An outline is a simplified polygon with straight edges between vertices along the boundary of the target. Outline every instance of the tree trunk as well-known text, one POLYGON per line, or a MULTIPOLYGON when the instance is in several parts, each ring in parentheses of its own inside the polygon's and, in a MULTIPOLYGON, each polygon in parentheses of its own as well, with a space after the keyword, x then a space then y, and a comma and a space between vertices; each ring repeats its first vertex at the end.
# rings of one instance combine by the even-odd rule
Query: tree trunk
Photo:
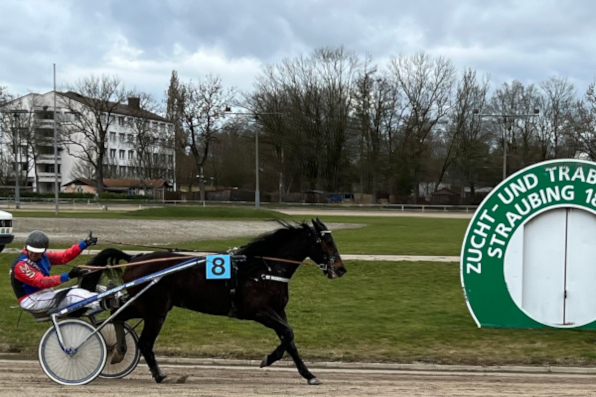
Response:
POLYGON ((104 177, 103 167, 104 153, 100 152, 98 155, 96 170, 96 190, 97 194, 100 194, 104 192, 103 175, 104 177))

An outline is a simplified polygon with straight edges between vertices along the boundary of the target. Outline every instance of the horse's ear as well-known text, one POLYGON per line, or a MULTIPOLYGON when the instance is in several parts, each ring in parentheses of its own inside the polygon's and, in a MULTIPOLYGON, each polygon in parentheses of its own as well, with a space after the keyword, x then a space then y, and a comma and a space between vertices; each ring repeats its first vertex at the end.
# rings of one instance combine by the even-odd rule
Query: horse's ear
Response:
POLYGON ((316 232, 320 232, 321 230, 319 225, 317 221, 318 221, 318 217, 315 221, 315 219, 311 219, 312 224, 316 232))
POLYGON ((318 223, 321 230, 329 230, 325 224, 317 217, 317 219, 316 219, 318 223))
POLYGON ((317 217, 316 220, 313 220, 313 225, 316 221, 317 227, 319 231, 328 230, 325 224, 317 217))

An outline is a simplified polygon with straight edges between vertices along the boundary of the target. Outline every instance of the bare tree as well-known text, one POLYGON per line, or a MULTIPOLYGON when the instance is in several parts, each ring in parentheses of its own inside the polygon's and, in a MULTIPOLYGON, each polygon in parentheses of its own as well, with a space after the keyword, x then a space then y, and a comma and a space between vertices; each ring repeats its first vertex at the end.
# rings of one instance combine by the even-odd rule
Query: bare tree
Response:
POLYGON ((533 114, 535 109, 540 105, 540 94, 534 85, 525 86, 520 82, 516 80, 511 83, 505 83, 494 92, 490 100, 489 113, 503 116, 494 119, 486 126, 492 126, 495 139, 495 149, 500 150, 501 156, 506 149, 507 164, 514 172, 538 160, 539 156, 538 152, 536 122, 533 118, 525 116, 533 114))
POLYGON ((481 112, 487 108, 489 84, 488 75, 481 79, 477 77, 476 71, 468 68, 463 74, 458 84, 456 100, 452 114, 452 123, 450 127, 452 136, 448 146, 450 151, 449 159, 445 162, 442 172, 444 173, 451 164, 455 165, 457 173, 461 175, 464 186, 469 186, 472 199, 475 195, 475 186, 482 169, 486 167, 492 138, 491 131, 483 127, 482 120, 473 114, 476 108, 481 112))
POLYGON ((574 85, 565 78, 557 77, 550 77, 549 79, 540 83, 543 94, 540 100, 539 108, 541 115, 537 125, 538 133, 538 140, 540 160, 545 160, 549 158, 557 158, 561 156, 569 156, 563 149, 565 137, 568 133, 569 129, 569 119, 573 117, 572 112, 576 94, 574 85))
POLYGON ((276 168, 282 164, 286 176, 284 183, 288 188, 295 179, 300 190, 313 189, 325 189, 333 191, 349 185, 346 170, 350 164, 346 161, 351 157, 346 155, 347 144, 350 137, 350 115, 352 108, 352 97, 354 84, 360 65, 360 60, 355 54, 341 47, 335 48, 325 47, 317 49, 309 56, 301 56, 294 59, 286 59, 279 65, 266 66, 258 77, 255 86, 255 92, 247 101, 247 107, 254 112, 281 112, 285 114, 281 117, 259 117, 258 123, 265 136, 265 141, 271 144, 276 160, 276 168))
POLYGON ((103 192, 104 167, 106 158, 107 136, 109 128, 115 121, 114 113, 118 113, 118 108, 130 95, 119 78, 106 76, 98 77, 92 76, 80 80, 73 85, 66 86, 67 92, 60 93, 60 102, 74 117, 63 123, 62 138, 66 143, 66 148, 71 156, 88 162, 93 168, 98 194, 103 192))
POLYGON ((16 112, 22 109, 17 102, 12 101, 7 103, 2 107, 0 115, 0 130, 2 131, 3 161, 7 163, 3 167, 5 174, 5 181, 10 176, 14 177, 14 185, 21 185, 22 171, 28 169, 28 156, 26 150, 26 136, 20 127, 20 114, 16 112))
MULTIPOLYGON (((95 171, 92 165, 84 160, 78 159, 73 166, 70 172, 70 178, 73 179, 81 178, 85 179, 89 179, 93 180, 95 171)), ((109 178, 109 174, 105 173, 104 176, 109 178)))
POLYGON ((455 69, 451 61, 440 57, 434 58, 422 52, 409 56, 401 56, 392 58, 389 66, 394 83, 402 93, 404 98, 406 109, 400 131, 400 146, 399 150, 401 159, 402 178, 406 181, 405 185, 414 191, 414 198, 418 198, 418 182, 424 167, 424 159, 428 154, 428 144, 431 140, 438 124, 445 116, 452 105, 455 79, 455 69))
MULTIPOLYGON (((361 201, 366 179, 367 190, 372 192, 373 202, 377 202, 377 192, 383 171, 388 165, 388 161, 382 161, 382 156, 385 148, 384 139, 391 139, 393 128, 392 120, 396 112, 395 92, 385 78, 378 73, 376 66, 370 66, 370 59, 366 59, 355 85, 353 98, 354 104, 354 114, 359 132, 360 162, 359 161, 361 193, 361 201)), ((386 156, 386 160, 391 156, 386 156)))
POLYGON ((568 119, 570 131, 569 135, 573 142, 574 148, 579 152, 578 155, 587 155, 592 160, 596 160, 596 81, 590 84, 583 99, 575 102, 574 107, 573 119, 568 119))
POLYGON ((222 128, 225 115, 225 108, 232 100, 234 93, 234 89, 225 89, 219 77, 208 75, 205 79, 200 81, 196 84, 191 81, 179 87, 181 107, 181 122, 187 137, 186 147, 190 150, 200 174, 201 201, 205 199, 204 172, 204 165, 207 160, 211 144, 217 139, 217 134, 222 128))

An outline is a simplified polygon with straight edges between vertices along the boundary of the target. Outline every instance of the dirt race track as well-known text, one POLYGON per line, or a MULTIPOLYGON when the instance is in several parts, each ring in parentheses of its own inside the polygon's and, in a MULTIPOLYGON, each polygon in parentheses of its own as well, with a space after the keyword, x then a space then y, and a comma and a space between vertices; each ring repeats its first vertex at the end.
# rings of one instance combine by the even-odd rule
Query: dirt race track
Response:
POLYGON ((62 386, 54 383, 46 377, 36 361, 0 360, 0 396, 33 396, 37 397, 54 396, 170 396, 333 396, 473 396, 596 396, 596 376, 579 374, 527 373, 501 373, 426 371, 335 369, 311 369, 325 384, 318 386, 308 386, 293 368, 270 368, 265 370, 243 366, 177 365, 162 365, 162 370, 169 375, 163 384, 154 384, 145 365, 141 363, 136 371, 127 378, 120 380, 98 379, 86 386, 62 386))

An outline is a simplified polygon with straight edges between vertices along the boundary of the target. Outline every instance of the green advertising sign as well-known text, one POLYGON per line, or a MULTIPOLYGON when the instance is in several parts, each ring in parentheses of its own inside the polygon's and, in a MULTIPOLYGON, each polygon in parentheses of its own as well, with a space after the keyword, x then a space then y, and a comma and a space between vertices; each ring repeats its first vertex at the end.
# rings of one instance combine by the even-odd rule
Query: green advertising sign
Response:
POLYGON ((596 188, 596 163, 578 160, 566 159, 539 163, 522 170, 506 179, 485 198, 468 226, 461 252, 461 280, 466 302, 473 317, 479 327, 508 327, 537 328, 544 327, 596 329, 596 247, 596 188))

